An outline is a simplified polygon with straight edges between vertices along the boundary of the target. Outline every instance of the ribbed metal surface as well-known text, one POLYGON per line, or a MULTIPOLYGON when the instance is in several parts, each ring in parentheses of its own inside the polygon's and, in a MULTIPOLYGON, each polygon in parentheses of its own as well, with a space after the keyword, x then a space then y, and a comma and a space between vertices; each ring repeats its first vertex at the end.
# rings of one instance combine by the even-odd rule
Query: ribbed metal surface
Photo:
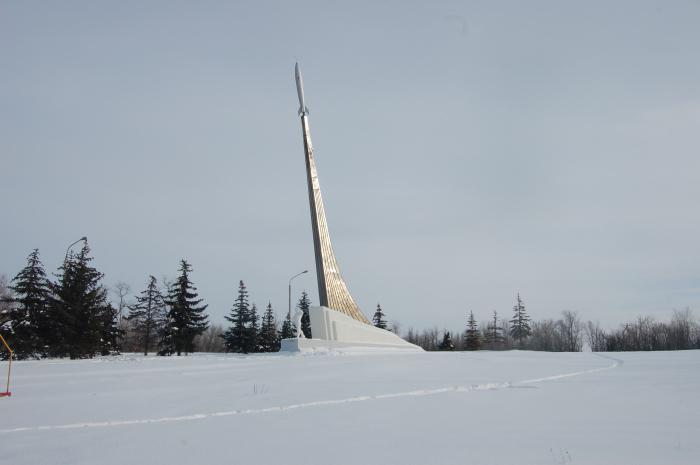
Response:
POLYGON ((307 114, 303 111, 301 118, 304 142, 309 197, 312 225, 320 305, 343 313, 359 321, 369 324, 368 320, 359 308, 351 296, 341 275, 334 254, 329 234, 313 152, 307 114))

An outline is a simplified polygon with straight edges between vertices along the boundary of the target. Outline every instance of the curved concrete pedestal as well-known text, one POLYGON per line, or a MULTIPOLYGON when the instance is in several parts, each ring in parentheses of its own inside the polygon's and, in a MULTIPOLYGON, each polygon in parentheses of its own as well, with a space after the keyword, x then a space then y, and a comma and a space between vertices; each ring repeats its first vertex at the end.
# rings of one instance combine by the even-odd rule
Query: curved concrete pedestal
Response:
POLYGON ((296 352, 303 352, 328 351, 338 349, 348 349, 352 348, 392 350, 405 350, 422 351, 423 349, 402 339, 394 333, 363 323, 337 311, 324 307, 311 307, 309 313, 313 339, 295 338, 282 340, 281 351, 296 352))

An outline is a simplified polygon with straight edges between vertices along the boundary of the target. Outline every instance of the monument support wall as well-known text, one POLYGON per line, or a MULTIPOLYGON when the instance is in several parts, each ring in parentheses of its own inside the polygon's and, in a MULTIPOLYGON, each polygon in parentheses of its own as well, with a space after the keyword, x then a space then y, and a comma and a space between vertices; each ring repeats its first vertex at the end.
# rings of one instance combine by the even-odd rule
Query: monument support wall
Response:
POLYGON ((423 351, 420 347, 407 342, 394 333, 358 321, 348 316, 327 307, 311 307, 309 311, 311 324, 312 339, 286 339, 282 341, 282 351, 306 351, 327 350, 357 347, 363 347, 383 349, 395 349, 423 351))

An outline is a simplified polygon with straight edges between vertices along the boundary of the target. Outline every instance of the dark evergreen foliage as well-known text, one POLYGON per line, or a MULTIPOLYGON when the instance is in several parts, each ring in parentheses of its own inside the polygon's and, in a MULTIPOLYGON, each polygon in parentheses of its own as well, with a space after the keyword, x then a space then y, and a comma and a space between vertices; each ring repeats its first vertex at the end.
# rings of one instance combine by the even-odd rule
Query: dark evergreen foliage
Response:
POLYGON ((387 329, 387 323, 385 319, 385 316, 379 303, 378 302, 377 307, 377 308, 374 314, 373 319, 373 325, 378 328, 385 329, 387 329))
POLYGON ((158 332, 158 350, 157 354, 160 356, 170 356, 174 354, 176 350, 175 345, 175 322, 170 311, 166 312, 158 332))
POLYGON ((171 336, 175 354, 179 356, 183 351, 187 354, 194 352, 194 338, 208 328, 208 316, 204 313, 207 308, 207 304, 201 305, 204 299, 197 299, 198 295, 194 286, 188 277, 193 268, 183 259, 180 263, 180 275, 172 285, 165 301, 169 308, 168 315, 172 324, 170 328, 172 332, 171 336))
POLYGON ((259 318, 256 305, 253 303, 250 308, 248 320, 246 327, 244 345, 244 353, 260 352, 258 341, 259 325, 259 318))
POLYGON ((43 266, 39 258, 38 249, 34 249, 27 258, 27 266, 20 271, 13 279, 9 288, 15 293, 10 303, 9 320, 7 324, 9 331, 6 339, 15 352, 15 356, 20 359, 45 355, 48 349, 47 344, 51 322, 48 313, 49 285, 43 266))
MULTIPOLYGON (((103 275, 91 265, 90 250, 86 242, 81 251, 67 255, 53 282, 48 281, 36 249, 29 254, 26 265, 9 283, 5 275, 0 275, 0 330, 13 348, 18 358, 53 356, 79 358, 118 353, 121 330, 116 323, 121 311, 107 302, 107 290, 102 283, 103 275)), ((670 322, 660 322, 648 317, 641 317, 614 330, 603 330, 598 323, 581 321, 576 312, 564 311, 561 318, 531 321, 518 293, 512 321, 500 319, 495 311, 491 323, 477 326, 473 311, 469 313, 466 331, 453 336, 445 331, 441 339, 437 326, 418 333, 409 327, 406 339, 428 350, 455 350, 455 346, 468 350, 524 348, 530 350, 559 351, 582 351, 584 340, 593 351, 656 350, 700 349, 700 325, 690 310, 675 311, 670 322)), ((143 350, 146 355, 157 344, 160 355, 195 351, 194 342, 210 351, 220 351, 224 345, 229 352, 270 352, 279 350, 280 338, 296 338, 295 325, 287 314, 279 333, 271 303, 259 319, 255 305, 248 305, 248 293, 241 280, 239 294, 227 319, 232 325, 223 335, 221 326, 209 328, 203 304, 189 278, 190 266, 183 259, 178 280, 167 287, 167 297, 163 297, 153 276, 149 278, 146 288, 129 308, 125 329, 129 332, 129 350, 143 350)), ((307 337, 312 337, 308 312, 311 303, 307 293, 303 292, 296 307, 302 311, 302 329, 307 337)), ((372 319, 375 326, 386 329, 385 315, 379 303, 372 319)), ((128 286, 117 287, 120 306, 125 305, 128 286)), ((126 346, 127 338, 121 340, 126 346)))
POLYGON ((470 312, 464 339, 464 346, 465 350, 474 351, 480 349, 481 344, 481 340, 480 333, 478 329, 476 321, 474 317, 473 312, 470 312))
POLYGON ((525 310, 525 307, 518 293, 515 306, 513 308, 514 314, 513 319, 510 320, 511 327, 510 328, 510 334, 514 339, 518 340, 519 347, 522 348, 523 342, 531 333, 531 328, 529 323, 530 319, 525 310))
POLYGON ((269 303, 262 318, 262 322, 258 339, 259 343, 260 351, 265 352, 275 352, 279 351, 279 341, 276 322, 271 303, 269 303))
POLYGON ((92 357, 98 350, 102 353, 118 351, 115 335, 120 331, 116 328, 116 312, 107 302, 107 290, 100 284, 104 275, 89 265, 92 259, 89 255, 90 250, 86 241, 78 254, 71 253, 60 268, 57 275, 58 281, 49 285, 52 292, 49 302, 49 317, 52 323, 48 336, 49 355, 62 357, 67 355, 73 358, 92 357))
POLYGON ((123 334, 123 330, 120 329, 118 323, 118 316, 119 312, 115 307, 108 303, 102 312, 100 320, 102 324, 100 342, 100 354, 104 356, 107 355, 119 353, 121 349, 119 342, 123 334))
POLYGON ((455 347, 451 337, 450 332, 445 331, 443 335, 443 339, 438 348, 441 351, 454 351, 455 347))
POLYGON ((250 309, 248 301, 248 292, 242 279, 239 283, 238 295, 233 305, 230 315, 225 317, 232 325, 222 336, 224 340, 227 351, 241 353, 247 352, 248 347, 246 343, 248 323, 250 318, 250 309))
POLYGON ((136 298, 136 302, 128 307, 129 311, 127 319, 130 323, 139 343, 143 346, 144 351, 144 355, 148 355, 149 350, 155 345, 157 335, 158 335, 164 322, 165 304, 164 299, 157 284, 156 278, 151 275, 148 280, 146 288, 136 298))
POLYGON ((487 327, 485 338, 485 342, 488 346, 489 349, 495 349, 502 348, 504 342, 504 338, 502 332, 502 327, 498 325, 498 320, 497 313, 495 310, 493 313, 493 320, 487 327))
POLYGON ((291 319, 291 315, 287 314, 284 321, 283 320, 282 328, 280 332, 280 339, 287 339, 296 337, 296 328, 291 319))
POLYGON ((309 339, 312 338, 312 334, 310 320, 309 309, 311 305, 311 301, 306 291, 303 291, 297 306, 303 313, 301 320, 301 329, 305 337, 309 339))

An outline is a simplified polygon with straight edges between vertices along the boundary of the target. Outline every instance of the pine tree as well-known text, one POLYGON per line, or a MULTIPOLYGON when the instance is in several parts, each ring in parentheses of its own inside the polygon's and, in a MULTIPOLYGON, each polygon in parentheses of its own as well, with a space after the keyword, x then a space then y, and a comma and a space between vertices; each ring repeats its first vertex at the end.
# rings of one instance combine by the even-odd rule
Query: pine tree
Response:
POLYGON ((377 308, 374 314, 373 319, 373 325, 378 328, 382 329, 386 329, 387 327, 387 323, 385 319, 384 318, 385 316, 379 303, 378 302, 377 307, 377 308))
POLYGON ((169 311, 165 312, 162 320, 159 326, 160 328, 158 332, 158 350, 157 355, 162 356, 171 356, 175 351, 175 322, 169 311))
POLYGON ((86 241, 78 254, 71 253, 59 270, 57 282, 49 284, 52 294, 49 301, 49 317, 53 322, 48 336, 49 354, 54 356, 75 358, 92 357, 99 349, 102 353, 106 343, 112 345, 112 336, 117 329, 113 309, 107 302, 107 289, 100 283, 104 275, 89 265, 93 258, 89 256, 90 249, 86 241))
POLYGON ((244 352, 249 353, 259 352, 258 338, 259 328, 259 318, 256 305, 253 303, 250 308, 248 319, 246 326, 244 346, 245 344, 244 352))
POLYGON ((438 348, 438 350, 443 351, 454 351, 455 347, 451 337, 450 332, 444 332, 443 337, 443 339, 438 348))
POLYGON ((166 302, 169 308, 169 316, 172 320, 172 336, 175 352, 179 357, 182 352, 189 353, 194 352, 194 337, 206 330, 208 326, 208 316, 204 313, 208 305, 200 305, 204 299, 197 299, 198 295, 189 277, 192 267, 184 258, 180 263, 180 275, 170 288, 166 302))
POLYGON ((13 278, 12 283, 9 287, 14 293, 11 304, 9 315, 9 325, 10 335, 6 338, 13 349, 17 358, 21 358, 45 356, 48 350, 47 343, 51 322, 48 313, 49 285, 43 266, 39 258, 38 249, 34 249, 27 258, 27 265, 13 278))
POLYGON ((287 314, 284 321, 283 320, 282 328, 280 332, 280 339, 296 338, 296 328, 291 319, 291 315, 287 314))
POLYGON ((495 349, 500 348, 503 344, 504 340, 502 332, 502 328, 498 324, 498 320, 497 313, 495 310, 493 313, 493 321, 488 325, 485 337, 485 341, 488 345, 490 349, 495 349))
POLYGON ((144 351, 144 355, 148 355, 149 350, 156 341, 155 340, 161 328, 159 326, 164 320, 165 303, 162 295, 158 287, 156 278, 151 275, 148 280, 146 288, 136 298, 136 302, 132 305, 128 306, 129 312, 127 319, 131 324, 139 342, 142 346, 144 351))
POLYGON ((479 331, 477 325, 475 318, 474 320, 473 312, 471 312, 468 321, 467 328, 465 332, 465 349, 471 351, 479 350, 481 344, 481 340, 479 331))
POLYGON ((100 315, 101 328, 100 341, 99 347, 101 355, 105 356, 112 354, 118 354, 121 349, 119 342, 122 336, 124 331, 119 328, 118 318, 119 312, 115 307, 108 303, 107 303, 100 315))
POLYGON ((516 303, 513 308, 514 316, 510 321, 511 326, 510 329, 510 334, 514 339, 518 340, 519 347, 522 348, 523 344, 523 340, 530 336, 531 332, 531 328, 529 324, 530 319, 526 312, 524 304, 518 292, 516 303))
POLYGON ((250 309, 248 301, 248 292, 242 279, 239 283, 238 295, 233 305, 230 315, 224 318, 233 325, 222 335, 227 351, 239 353, 247 352, 246 337, 250 309))
POLYGON ((306 339, 312 339, 312 334, 310 320, 309 310, 311 303, 311 301, 306 291, 303 291, 297 306, 303 313, 301 320, 301 329, 306 339))
POLYGON ((279 342, 275 318, 271 303, 268 303, 268 305, 262 319, 259 337, 259 344, 261 352, 275 352, 279 350, 279 342))

